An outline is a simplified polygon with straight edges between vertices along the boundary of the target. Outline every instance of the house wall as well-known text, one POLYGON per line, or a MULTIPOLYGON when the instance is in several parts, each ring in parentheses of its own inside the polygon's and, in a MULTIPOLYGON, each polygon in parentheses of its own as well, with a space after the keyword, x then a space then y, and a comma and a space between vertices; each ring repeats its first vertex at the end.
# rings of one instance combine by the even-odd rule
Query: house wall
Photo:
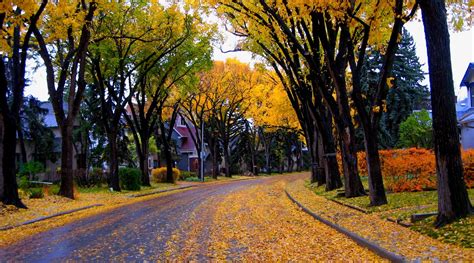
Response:
MULTIPOLYGON (((465 149, 474 149, 474 128, 467 127, 467 126, 463 125, 461 129, 461 140, 462 148, 465 149)), ((474 122, 471 122, 467 124, 469 125, 469 126, 474 127, 474 122)))

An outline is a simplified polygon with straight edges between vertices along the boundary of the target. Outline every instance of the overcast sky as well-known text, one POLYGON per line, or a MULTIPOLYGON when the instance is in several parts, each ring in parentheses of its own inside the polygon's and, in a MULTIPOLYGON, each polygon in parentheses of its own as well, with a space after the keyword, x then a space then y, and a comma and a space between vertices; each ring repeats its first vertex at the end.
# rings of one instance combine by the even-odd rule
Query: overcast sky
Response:
MULTIPOLYGON (((458 32, 451 32, 450 41, 451 39, 451 55, 453 71, 453 78, 455 90, 459 100, 466 96, 466 88, 459 89, 460 82, 470 62, 474 62, 474 31, 472 28, 468 31, 458 32)), ((428 72, 427 64, 426 45, 424 35, 423 27, 421 22, 415 21, 407 23, 405 27, 412 35, 416 44, 417 54, 423 67, 424 72, 428 72)), ((49 98, 46 85, 45 71, 43 67, 34 72, 30 72, 28 78, 32 80, 31 85, 25 88, 25 95, 32 95, 43 101, 49 98)), ((242 52, 222 53, 219 47, 215 47, 213 58, 216 60, 224 60, 228 58, 236 58, 241 61, 249 63, 254 61, 250 52, 242 52)), ((226 40, 223 46, 223 50, 228 50, 232 49, 237 39, 229 34, 226 34, 226 40)), ((427 74, 424 84, 428 84, 428 76, 427 74)))

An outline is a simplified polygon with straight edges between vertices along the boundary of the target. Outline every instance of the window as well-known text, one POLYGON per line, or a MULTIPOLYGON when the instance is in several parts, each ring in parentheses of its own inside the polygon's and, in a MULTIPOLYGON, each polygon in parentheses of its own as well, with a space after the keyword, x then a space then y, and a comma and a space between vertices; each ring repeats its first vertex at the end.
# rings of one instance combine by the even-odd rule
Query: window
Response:
POLYGON ((179 122, 181 126, 186 126, 185 119, 181 117, 180 120, 180 122, 179 122))

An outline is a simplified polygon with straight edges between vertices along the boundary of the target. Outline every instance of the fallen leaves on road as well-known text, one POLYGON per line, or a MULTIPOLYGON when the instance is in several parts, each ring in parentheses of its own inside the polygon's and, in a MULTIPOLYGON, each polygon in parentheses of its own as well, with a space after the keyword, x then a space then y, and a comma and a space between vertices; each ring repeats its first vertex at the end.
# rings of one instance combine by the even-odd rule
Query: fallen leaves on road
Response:
POLYGON ((18 227, 0 232, 0 247, 20 240, 24 238, 56 227, 61 226, 79 219, 104 212, 121 206, 150 199, 155 198, 159 195, 167 195, 174 192, 169 192, 134 198, 130 198, 128 193, 80 193, 75 200, 73 200, 55 195, 47 196, 41 199, 30 199, 26 198, 21 200, 30 208, 26 209, 19 209, 13 206, 0 206, 0 226, 6 226, 13 225, 40 217, 47 216, 62 212, 95 204, 102 204, 105 206, 95 207, 70 214, 63 215, 33 224, 18 227))
POLYGON ((363 237, 376 243, 392 252, 402 255, 411 260, 458 261, 474 261, 474 250, 462 248, 452 245, 446 244, 396 224, 380 218, 376 215, 370 214, 365 214, 360 212, 327 200, 326 198, 316 195, 304 186, 304 180, 299 180, 290 184, 287 188, 288 192, 297 200, 310 210, 326 219, 335 223, 363 237))
POLYGON ((202 213, 197 212, 189 223, 189 232, 185 240, 182 250, 174 252, 180 254, 179 260, 197 260, 208 259, 234 261, 303 261, 326 260, 381 260, 379 257, 366 249, 361 247, 345 236, 318 222, 308 215, 298 209, 286 196, 283 190, 286 183, 281 181, 268 185, 262 184, 230 193, 222 199, 212 198, 200 206, 197 211, 207 211, 212 217, 206 216, 202 213))

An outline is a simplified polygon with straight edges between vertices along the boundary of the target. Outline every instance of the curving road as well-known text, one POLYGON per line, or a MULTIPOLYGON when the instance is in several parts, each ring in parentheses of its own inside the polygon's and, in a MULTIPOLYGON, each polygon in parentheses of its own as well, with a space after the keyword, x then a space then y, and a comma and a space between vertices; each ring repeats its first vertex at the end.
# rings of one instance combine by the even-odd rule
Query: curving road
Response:
MULTIPOLYGON (((0 248, 0 262, 18 262, 97 261, 134 261, 180 259, 188 239, 185 234, 194 231, 197 238, 194 242, 200 244, 205 244, 210 237, 210 229, 213 223, 216 207, 221 206, 224 199, 229 196, 258 186, 260 190, 268 186, 278 184, 284 184, 290 181, 303 178, 304 174, 231 182, 212 185, 207 185, 118 208, 114 210, 79 220, 64 226, 53 229, 27 238, 7 247, 0 248), (195 223, 197 228, 192 228, 195 223)), ((184 259, 206 260, 210 259, 208 251, 209 247, 202 245, 190 256, 184 259)), ((230 243, 230 260, 239 258, 238 254, 246 253, 246 249, 234 254, 230 243)), ((298 210, 295 206, 289 205, 278 210, 298 210)), ((316 227, 326 228, 323 224, 316 227)))

